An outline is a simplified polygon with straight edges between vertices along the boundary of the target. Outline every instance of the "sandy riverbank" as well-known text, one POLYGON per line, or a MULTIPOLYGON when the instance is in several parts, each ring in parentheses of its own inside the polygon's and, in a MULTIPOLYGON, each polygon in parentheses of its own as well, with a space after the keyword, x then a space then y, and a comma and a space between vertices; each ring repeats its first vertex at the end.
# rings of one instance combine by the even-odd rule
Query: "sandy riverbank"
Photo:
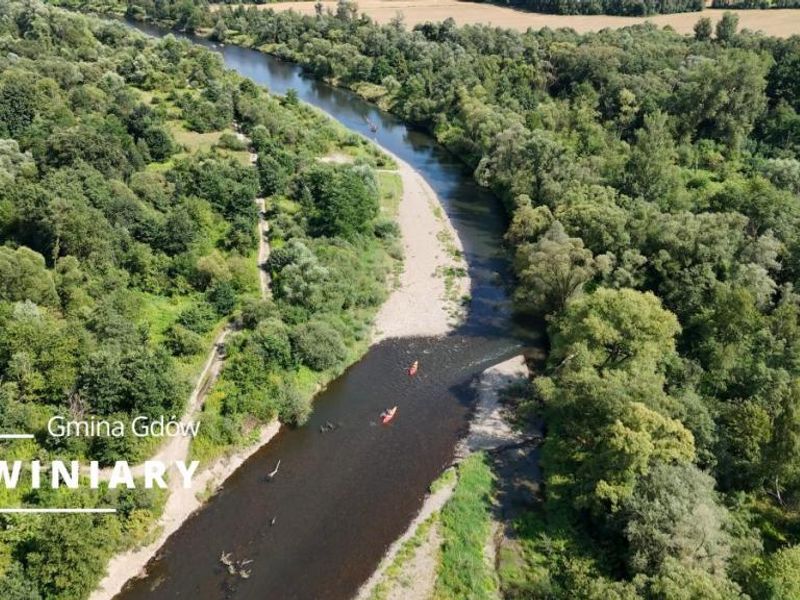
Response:
MULTIPOLYGON (((553 28, 571 28, 580 33, 596 31, 606 28, 614 29, 649 21, 660 27, 670 26, 680 33, 691 34, 696 22, 703 17, 709 17, 715 24, 725 11, 721 9, 707 9, 701 12, 694 12, 636 17, 601 15, 559 15, 528 12, 498 5, 456 0, 360 0, 357 8, 379 23, 386 24, 401 13, 407 26, 412 27, 423 22, 440 22, 452 17, 458 25, 481 24, 523 31, 528 29, 553 28)), ((740 29, 748 29, 779 37, 787 37, 800 32, 800 9, 771 9, 767 10, 733 10, 740 18, 740 29)), ((302 14, 313 14, 315 2, 293 1, 259 5, 260 9, 272 9, 278 11, 293 10, 302 14)), ((334 11, 337 3, 333 0, 326 0, 321 3, 327 9, 334 11)))
MULTIPOLYGON (((355 600, 370 600, 379 584, 383 589, 382 598, 389 600, 429 600, 435 584, 440 544, 436 516, 450 498, 455 488, 454 480, 427 496, 419 512, 407 529, 388 549, 375 572, 359 590, 355 600), (402 564, 394 565, 403 546, 416 535, 418 528, 430 518, 434 519, 430 530, 402 564)), ((477 402, 475 412, 467 435, 457 447, 457 461, 465 458, 469 453, 493 449, 520 442, 524 437, 522 433, 513 429, 504 418, 500 401, 500 392, 517 381, 529 379, 530 374, 523 355, 519 355, 484 370, 476 383, 477 402)))
POLYGON ((461 241, 448 218, 436 194, 422 177, 407 163, 387 152, 396 161, 403 188, 403 195, 397 219, 401 231, 404 255, 404 265, 398 286, 381 308, 375 320, 373 344, 391 337, 431 336, 447 334, 457 324, 463 313, 463 307, 459 305, 459 299, 469 293, 469 277, 452 277, 449 290, 445 270, 466 269, 461 241))

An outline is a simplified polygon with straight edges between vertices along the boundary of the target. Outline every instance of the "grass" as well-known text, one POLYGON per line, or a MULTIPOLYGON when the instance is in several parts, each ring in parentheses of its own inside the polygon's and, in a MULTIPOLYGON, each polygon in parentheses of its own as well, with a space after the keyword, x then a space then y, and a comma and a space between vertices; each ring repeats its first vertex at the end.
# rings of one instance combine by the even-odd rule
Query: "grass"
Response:
POLYGON ((457 472, 454 467, 450 467, 443 472, 430 486, 429 491, 430 494, 434 494, 444 488, 449 487, 455 484, 457 480, 457 472))
POLYGON ((440 529, 443 540, 441 559, 434 592, 434 600, 488 600, 498 597, 498 587, 493 571, 487 563, 484 554, 484 549, 491 530, 492 493, 494 477, 483 453, 476 453, 464 460, 458 468, 458 482, 451 498, 441 511, 440 529))
POLYGON ((423 522, 419 526, 412 537, 404 542, 394 558, 391 564, 387 567, 381 580, 374 588, 371 593, 369 600, 385 600, 393 586, 398 583, 404 567, 409 561, 413 559, 418 549, 427 540, 432 528, 436 525, 439 516, 438 513, 434 513, 423 522))
MULTIPOLYGON (((251 165, 250 154, 248 150, 236 151, 216 147, 221 137, 224 133, 236 134, 233 130, 229 129, 213 132, 199 133, 186 129, 181 121, 169 121, 169 130, 176 142, 185 149, 184 155, 214 150, 221 155, 232 157, 245 166, 251 165)), ((172 160, 180 159, 182 155, 177 154, 172 160)))
POLYGON ((376 172, 380 193, 381 211, 385 217, 395 219, 399 211, 399 205, 403 195, 402 180, 398 173, 385 171, 376 172))

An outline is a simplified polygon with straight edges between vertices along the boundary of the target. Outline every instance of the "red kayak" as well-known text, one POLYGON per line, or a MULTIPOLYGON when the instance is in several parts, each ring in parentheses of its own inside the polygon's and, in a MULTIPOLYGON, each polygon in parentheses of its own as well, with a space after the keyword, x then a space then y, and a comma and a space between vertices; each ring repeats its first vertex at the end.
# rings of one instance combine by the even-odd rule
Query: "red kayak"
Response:
POLYGON ((397 406, 392 407, 392 408, 385 411, 380 415, 382 423, 385 424, 389 423, 394 417, 397 411, 397 406))

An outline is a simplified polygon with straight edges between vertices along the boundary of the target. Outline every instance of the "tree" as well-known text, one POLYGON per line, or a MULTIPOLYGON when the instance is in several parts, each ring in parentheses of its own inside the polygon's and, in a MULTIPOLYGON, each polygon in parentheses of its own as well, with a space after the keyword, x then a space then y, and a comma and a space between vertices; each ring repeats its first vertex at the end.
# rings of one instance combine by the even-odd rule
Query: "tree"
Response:
POLYGON ((625 189, 630 196, 640 196, 647 200, 669 208, 679 186, 678 171, 675 166, 676 151, 673 139, 668 127, 667 114, 657 111, 644 117, 644 127, 636 131, 636 137, 627 166, 625 176, 625 189))
POLYGON ((257 167, 260 179, 262 193, 266 196, 279 195, 286 193, 289 180, 289 175, 283 165, 273 156, 263 153, 259 154, 257 161, 257 167))
POLYGON ((0 586, 3 590, 5 600, 42 600, 42 597, 38 590, 35 582, 30 579, 25 573, 21 565, 16 562, 12 562, 0 578, 0 586))
POLYGON ((562 202, 555 212, 555 217, 564 227, 568 234, 581 238, 588 249, 596 255, 612 252, 623 254, 631 245, 628 223, 630 217, 627 211, 618 204, 624 203, 613 188, 602 186, 576 186, 565 191, 562 202))
POLYGON ((760 600, 775 600, 800 597, 800 545, 783 547, 767 557, 758 571, 758 592, 754 597, 760 600))
POLYGON ((770 63, 769 59, 746 50, 731 49, 713 59, 704 57, 692 62, 682 73, 673 95, 671 113, 677 117, 676 123, 679 134, 699 138, 706 137, 718 140, 726 144, 728 148, 735 151, 750 132, 756 119, 763 111, 766 105, 765 86, 770 63))
POLYGON ((713 573, 723 573, 730 550, 726 531, 727 513, 718 503, 714 489, 714 479, 691 464, 661 464, 653 466, 648 474, 639 480, 633 493, 624 503, 625 535, 629 545, 629 565, 634 572, 652 574, 660 572, 667 560, 672 559, 688 569, 699 569, 713 573))
POLYGON ((343 360, 346 354, 346 350, 340 334, 330 325, 322 321, 314 320, 297 326, 291 333, 291 339, 293 351, 297 361, 317 371, 322 371, 333 367, 343 360))
POLYGON ((66 515, 65 519, 55 520, 46 519, 25 545, 27 549, 25 560, 28 565, 27 571, 34 580, 38 582, 43 597, 55 600, 67 600, 88 595, 96 586, 100 579, 107 560, 106 548, 111 540, 111 547, 120 542, 121 536, 119 520, 111 516, 87 517, 83 515, 66 515))
POLYGON ((737 584, 727 579, 724 573, 712 574, 700 569, 690 569, 673 559, 667 559, 664 566, 660 572, 649 580, 644 587, 645 597, 655 600, 695 600, 701 598, 705 600, 740 600, 744 597, 741 590, 737 584))
POLYGON ((552 361, 557 362, 582 349, 586 349, 588 362, 600 371, 611 369, 625 369, 633 372, 637 369, 654 369, 672 356, 675 349, 675 337, 681 329, 676 317, 662 307, 658 298, 650 292, 644 293, 628 289, 615 290, 601 288, 573 301, 556 322, 553 337, 552 361))
POLYGON ((21 152, 17 141, 13 139, 0 139, 0 180, 3 178, 13 179, 20 171, 28 171, 34 168, 34 162, 30 153, 25 153, 21 152))
POLYGON ((273 318, 260 322, 250 337, 250 343, 255 352, 261 357, 267 367, 288 368, 292 363, 292 345, 290 339, 290 334, 288 326, 278 319, 273 318))
POLYGON ((609 425, 599 430, 596 441, 589 450, 585 461, 578 470, 578 478, 585 492, 575 500, 578 504, 588 506, 601 512, 608 510, 616 513, 633 494, 638 481, 658 464, 689 464, 694 458, 694 441, 692 435, 679 421, 666 417, 638 402, 630 403, 628 414, 622 415, 609 425))
POLYGON ((165 344, 175 356, 187 356, 197 354, 203 351, 205 345, 201 336, 193 331, 179 324, 173 324, 167 331, 165 335, 165 344))
POLYGON ((39 254, 28 248, 23 246, 14 250, 4 246, 0 246, 0 300, 12 301, 23 301, 28 300, 37 304, 56 306, 59 300, 51 273, 47 270, 44 258, 39 254))
POLYGON ((18 139, 31 124, 39 107, 38 86, 35 78, 32 73, 12 69, 5 72, 0 79, 0 137, 10 137, 18 139))
POLYGON ((726 11, 716 26, 716 37, 719 42, 726 44, 730 43, 733 39, 735 37, 739 22, 739 18, 737 14, 732 12, 726 11))
POLYGON ((297 196, 310 212, 309 219, 311 234, 317 236, 339 236, 350 240, 367 232, 372 221, 378 215, 378 200, 377 183, 371 171, 347 165, 316 165, 299 177, 297 196))
POLYGON ((554 219, 550 209, 546 206, 533 207, 530 197, 523 195, 518 198, 511 222, 505 236, 505 240, 515 249, 522 244, 535 242, 551 225, 554 219))
POLYGON ((179 324, 196 333, 201 334, 208 332, 213 326, 216 320, 216 316, 212 307, 205 303, 200 303, 191 306, 183 310, 179 315, 177 320, 179 324))
POLYGON ((516 294, 517 298, 536 312, 543 314, 559 313, 563 311, 569 300, 580 293, 584 285, 595 274, 595 264, 591 251, 584 247, 581 238, 569 238, 560 222, 555 221, 535 244, 524 244, 518 249, 516 261, 518 265, 520 284, 516 294))
POLYGON ((223 19, 218 19, 211 33, 210 37, 211 39, 219 42, 223 42, 227 41, 228 29, 223 19))
POLYGON ((697 21, 694 27, 694 32, 695 40, 702 42, 710 40, 712 35, 712 26, 711 19, 707 17, 703 17, 697 21))
POLYGON ((229 281, 217 281, 206 293, 207 300, 214 308, 221 317, 231 313, 235 307, 237 302, 237 293, 229 281))

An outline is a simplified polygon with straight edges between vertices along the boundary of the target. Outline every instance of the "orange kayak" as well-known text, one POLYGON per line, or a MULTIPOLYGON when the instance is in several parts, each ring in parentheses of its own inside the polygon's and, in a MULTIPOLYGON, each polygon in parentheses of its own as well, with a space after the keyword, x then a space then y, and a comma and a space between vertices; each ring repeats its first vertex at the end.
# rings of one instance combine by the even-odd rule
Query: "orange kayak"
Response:
POLYGON ((385 411, 381 414, 381 420, 384 425, 391 421, 394 417, 397 411, 397 406, 392 407, 392 408, 385 411))

